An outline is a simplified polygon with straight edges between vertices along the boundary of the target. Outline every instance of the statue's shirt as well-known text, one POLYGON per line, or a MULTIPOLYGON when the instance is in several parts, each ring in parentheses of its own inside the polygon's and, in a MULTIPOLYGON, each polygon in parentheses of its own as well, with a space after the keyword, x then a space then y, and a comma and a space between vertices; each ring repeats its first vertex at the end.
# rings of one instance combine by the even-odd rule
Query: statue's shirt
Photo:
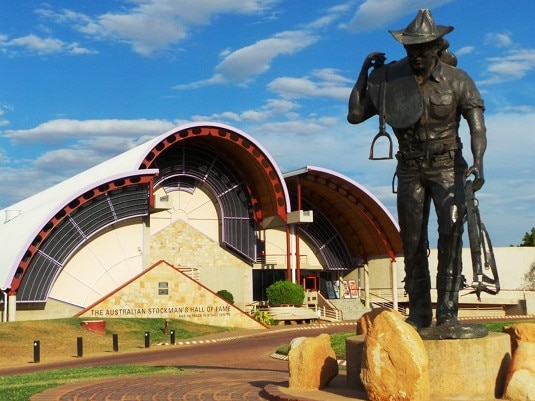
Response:
POLYGON ((368 88, 371 99, 378 113, 383 112, 387 123, 392 127, 398 139, 400 149, 413 145, 430 141, 458 141, 458 131, 461 115, 476 107, 484 109, 484 103, 472 79, 462 70, 443 63, 439 62, 430 76, 420 85, 416 80, 406 57, 399 61, 388 64, 376 70, 370 75, 368 88))

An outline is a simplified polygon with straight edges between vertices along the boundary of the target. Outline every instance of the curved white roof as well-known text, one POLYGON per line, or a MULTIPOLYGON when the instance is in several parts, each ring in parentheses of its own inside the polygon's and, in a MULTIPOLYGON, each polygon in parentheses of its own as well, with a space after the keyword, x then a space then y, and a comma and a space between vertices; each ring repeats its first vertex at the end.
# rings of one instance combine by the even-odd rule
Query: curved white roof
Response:
MULTIPOLYGON (((138 169, 145 156, 160 142, 172 133, 198 126, 211 126, 224 128, 236 132, 245 137, 261 149, 277 171, 281 182, 285 182, 282 175, 273 159, 256 140, 236 128, 223 124, 211 122, 197 122, 182 125, 174 128, 161 135, 100 164, 32 196, 14 204, 0 211, 0 274, 0 289, 6 289, 10 287, 15 272, 22 257, 35 237, 46 223, 62 208, 73 199, 103 183, 127 176, 152 174, 156 174, 157 170, 138 169)), ((288 205, 290 204, 287 189, 283 188, 288 205)))

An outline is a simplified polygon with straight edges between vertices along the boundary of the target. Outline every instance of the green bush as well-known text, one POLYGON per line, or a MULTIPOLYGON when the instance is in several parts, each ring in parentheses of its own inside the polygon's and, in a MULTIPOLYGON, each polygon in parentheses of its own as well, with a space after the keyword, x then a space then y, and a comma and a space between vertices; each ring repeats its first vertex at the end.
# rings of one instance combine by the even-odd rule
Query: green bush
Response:
POLYGON ((269 286, 266 290, 266 294, 270 305, 283 305, 287 304, 292 305, 302 305, 305 297, 305 293, 302 286, 288 281, 277 281, 269 286))
POLYGON ((254 318, 260 322, 266 325, 271 325, 275 324, 275 320, 270 316, 269 312, 266 311, 256 310, 253 315, 254 318))
POLYGON ((224 299, 228 302, 232 304, 234 304, 234 301, 233 294, 227 290, 226 290, 222 289, 224 290, 219 290, 217 293, 217 295, 224 299))

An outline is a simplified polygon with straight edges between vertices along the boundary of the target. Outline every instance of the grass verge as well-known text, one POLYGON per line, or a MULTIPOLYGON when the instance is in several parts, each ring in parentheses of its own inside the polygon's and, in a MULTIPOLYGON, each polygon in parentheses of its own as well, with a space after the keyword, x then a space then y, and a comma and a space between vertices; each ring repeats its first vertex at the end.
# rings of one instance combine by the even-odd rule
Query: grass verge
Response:
POLYGON ((28 401, 30 397, 47 389, 65 384, 68 384, 91 379, 99 379, 137 375, 143 375, 172 374, 184 372, 180 368, 172 367, 125 366, 110 366, 106 367, 80 368, 61 369, 14 376, 0 377, 0 384, 2 399, 13 401, 28 401))
POLYGON ((50 362, 69 359, 77 355, 77 338, 82 337, 84 356, 95 356, 109 354, 113 349, 113 334, 118 334, 119 352, 135 351, 145 347, 145 332, 149 333, 150 345, 161 343, 170 342, 170 330, 174 330, 176 341, 213 334, 227 332, 232 329, 221 327, 202 325, 180 320, 169 319, 167 333, 165 333, 165 319, 106 319, 106 334, 98 334, 87 331, 81 327, 81 322, 90 319, 69 318, 39 321, 6 322, 0 324, 0 344, 2 348, 0 355, 0 367, 6 367, 21 366, 33 361, 34 341, 40 341, 40 362, 50 362))

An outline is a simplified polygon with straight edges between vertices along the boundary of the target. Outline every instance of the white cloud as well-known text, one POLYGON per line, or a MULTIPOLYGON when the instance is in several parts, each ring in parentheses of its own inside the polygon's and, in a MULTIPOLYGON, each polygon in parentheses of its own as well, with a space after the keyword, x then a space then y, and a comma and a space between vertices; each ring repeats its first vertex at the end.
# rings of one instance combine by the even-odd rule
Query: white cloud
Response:
POLYGON ((268 88, 272 91, 277 93, 284 98, 313 97, 318 97, 342 100, 348 100, 352 82, 348 79, 340 75, 336 69, 320 69, 312 72, 312 77, 307 76, 302 78, 284 77, 277 78, 268 84, 268 88))
POLYGON ((485 43, 488 45, 494 46, 500 48, 505 48, 509 47, 513 45, 513 41, 510 33, 488 33, 485 37, 485 43))
POLYGON ((14 203, 68 178, 101 162, 105 161, 165 132, 183 122, 179 121, 149 120, 141 119, 137 120, 53 120, 26 130, 14 130, 2 132, 2 136, 11 140, 13 147, 21 146, 29 148, 27 153, 41 152, 36 158, 9 160, 6 152, 0 151, 0 166, 8 166, 0 169, 0 179, 4 184, 0 189, 0 207, 14 203), (47 151, 39 148, 42 143, 52 144, 54 149, 47 151))
POLYGON ((95 53, 95 51, 85 48, 76 43, 67 43, 56 38, 43 38, 34 34, 30 34, 25 36, 10 39, 5 35, 0 36, 0 48, 16 53, 19 49, 27 52, 42 55, 60 53, 64 53, 76 55, 83 54, 90 54, 95 53))
POLYGON ((269 99, 263 106, 258 109, 249 109, 238 113, 229 111, 207 115, 197 115, 193 116, 193 121, 220 121, 232 123, 241 122, 257 123, 266 121, 270 119, 276 119, 280 117, 291 119, 294 115, 293 110, 298 107, 296 104, 290 101, 281 99, 269 99))
POLYGON ((196 89, 212 85, 231 83, 247 84, 252 78, 268 71, 276 58, 283 55, 291 55, 304 49, 316 43, 321 40, 321 35, 316 32, 331 24, 348 10, 348 4, 335 6, 325 11, 325 15, 307 24, 302 24, 302 29, 280 32, 252 44, 233 51, 229 49, 224 50, 220 55, 223 59, 215 68, 214 75, 209 78, 185 84, 176 85, 173 89, 196 89))
POLYGON ((454 52, 455 55, 460 56, 469 54, 473 53, 476 49, 475 46, 465 46, 459 49, 454 52))
MULTIPOLYGON (((37 158, 33 163, 33 167, 39 171, 53 174, 62 179, 66 179, 103 161, 106 154, 90 148, 78 149, 58 149, 47 152, 37 158), (61 165, 61 170, 57 168, 61 165)), ((114 152, 114 156, 123 152, 114 152)), ((126 151, 128 148, 121 150, 126 151)))
POLYGON ((486 72, 487 78, 477 83, 480 85, 484 85, 495 84, 520 79, 535 70, 535 49, 523 49, 521 50, 513 50, 503 55, 489 58, 488 61, 487 74, 486 72))
POLYGON ((173 122, 162 120, 149 120, 145 119, 127 120, 110 119, 98 120, 82 120, 58 119, 43 123, 33 128, 21 130, 7 130, 2 132, 1 136, 10 140, 15 143, 32 142, 48 142, 53 143, 59 141, 80 138, 85 138, 89 136, 104 137, 116 135, 130 137, 138 137, 143 135, 160 133, 168 130, 175 126, 173 122))
POLYGON ((351 0, 348 2, 333 6, 329 8, 323 12, 321 17, 305 25, 306 29, 318 29, 326 27, 342 16, 349 13, 353 5, 351 0))
POLYGON ((253 77, 269 70, 274 59, 282 55, 290 55, 303 49, 313 44, 320 38, 311 31, 296 30, 278 33, 269 38, 260 40, 253 44, 234 51, 227 50, 221 54, 225 58, 215 67, 215 74, 209 79, 197 81, 192 83, 175 86, 175 89, 194 89, 205 86, 232 82, 237 83, 246 83, 253 77))
POLYGON ((60 180, 56 174, 43 174, 37 169, 32 168, 28 166, 25 168, 14 168, 11 166, 0 168, 0 179, 2 182, 0 189, 0 207, 5 207, 15 203, 59 182, 60 180))
POLYGON ((35 35, 31 34, 26 36, 13 39, 6 43, 7 46, 15 46, 24 47, 34 51, 41 54, 50 53, 56 53, 61 51, 64 47, 64 43, 60 40, 52 38, 41 38, 35 35))
POLYGON ((50 8, 43 8, 37 11, 43 17, 53 20, 58 23, 70 25, 82 33, 101 39, 109 39, 124 42, 130 44, 135 52, 144 56, 150 56, 167 48, 185 39, 192 27, 210 23, 211 19, 220 14, 246 14, 261 13, 271 7, 277 1, 273 0, 196 0, 193 6, 190 0, 141 0, 130 2, 136 4, 130 8, 123 7, 120 11, 107 13, 93 17, 69 10, 55 12, 50 8))
POLYGON ((309 46, 317 41, 320 38, 308 31, 289 31, 276 34, 270 38, 261 40, 252 45, 244 47, 229 54, 216 68, 216 72, 223 76, 226 80, 233 81, 245 81, 250 77, 264 72, 268 70, 273 59, 281 55, 289 55, 309 46))
MULTIPOLYGON (((423 8, 434 9, 455 0, 365 0, 358 8, 351 20, 347 25, 347 29, 353 32, 369 31, 386 26, 402 17, 409 15, 414 19, 414 11, 423 8)), ((392 29, 402 29, 406 26, 390 27, 392 29)), ((437 24, 446 24, 437 20, 437 24)))

